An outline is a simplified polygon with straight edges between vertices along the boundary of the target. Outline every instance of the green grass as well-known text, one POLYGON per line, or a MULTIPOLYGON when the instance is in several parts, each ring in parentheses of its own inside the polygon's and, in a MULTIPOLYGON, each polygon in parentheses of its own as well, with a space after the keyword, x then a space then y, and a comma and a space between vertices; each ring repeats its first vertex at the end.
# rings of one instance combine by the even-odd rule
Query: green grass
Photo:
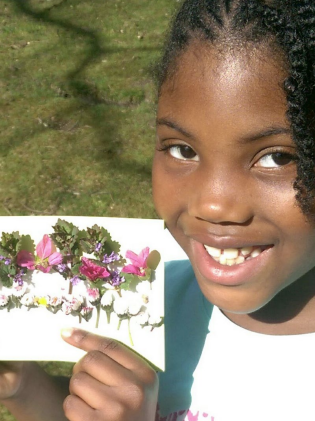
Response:
MULTIPOLYGON (((0 126, 0 215, 81 215, 156 218, 151 198, 151 163, 154 147, 155 92, 150 73, 150 66, 159 56, 164 34, 177 0, 7 0, 0 4, 0 109, 1 113, 0 126)), ((70 365, 50 363, 44 367, 53 373, 70 374, 70 365)), ((0 408, 0 419, 4 421, 14 420, 4 408, 0 408)))
POLYGON ((130 217, 156 217, 151 199, 150 171, 154 142, 154 122, 155 94, 150 74, 150 65, 157 59, 172 9, 177 2, 166 0, 110 0, 66 0, 62 1, 52 0, 10 0, 0 13, 1 25, 0 39, 1 57, 0 71, 3 76, 0 82, 1 112, 0 185, 0 215, 39 215, 43 214, 70 215, 98 215, 130 217))

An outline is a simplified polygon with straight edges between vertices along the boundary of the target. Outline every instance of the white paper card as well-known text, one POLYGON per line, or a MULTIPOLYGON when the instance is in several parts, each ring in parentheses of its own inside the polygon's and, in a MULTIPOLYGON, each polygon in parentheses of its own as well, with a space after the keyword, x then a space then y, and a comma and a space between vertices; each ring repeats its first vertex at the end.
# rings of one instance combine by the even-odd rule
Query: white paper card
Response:
MULTIPOLYGON (((153 273, 150 286, 151 290, 147 297, 145 290, 140 293, 133 291, 144 299, 140 314, 121 320, 114 311, 110 311, 110 323, 108 323, 108 314, 102 307, 99 312, 98 328, 96 328, 97 311, 93 310, 91 318, 87 321, 82 317, 72 314, 66 314, 61 308, 55 313, 48 310, 43 298, 38 306, 30 308, 26 305, 8 310, 4 305, 0 310, 1 333, 0 348, 0 360, 33 360, 76 361, 83 356, 84 352, 65 343, 60 336, 60 329, 67 327, 77 327, 119 340, 143 356, 161 370, 165 368, 164 357, 164 265, 162 259, 153 273), (148 300, 154 307, 154 314, 156 320, 157 314, 162 318, 159 324, 152 315, 150 324, 143 321, 149 315, 144 315, 142 321, 137 316, 146 312, 149 307, 148 300)), ((53 233, 53 227, 59 218, 75 225, 81 230, 85 230, 95 224, 106 229, 110 233, 113 240, 121 244, 120 255, 125 256, 126 251, 130 250, 137 254, 147 247, 160 252, 162 256, 164 221, 158 220, 92 217, 48 216, 28 216, 26 217, 0 217, 0 234, 18 231, 20 235, 30 235, 34 241, 35 246, 41 241, 44 235, 53 233)), ((26 274, 23 283, 28 285, 39 297, 68 294, 70 281, 65 279, 59 272, 44 273, 39 270, 27 270, 31 275, 30 280, 26 274)), ((79 284, 73 287, 73 291, 78 292, 88 282, 81 280, 79 284)), ((7 294, 9 288, 1 283, 0 288, 0 296, 7 294)), ((1 257, 0 264, 4 265, 7 256, 1 257)), ((126 259, 126 264, 131 263, 126 259)))

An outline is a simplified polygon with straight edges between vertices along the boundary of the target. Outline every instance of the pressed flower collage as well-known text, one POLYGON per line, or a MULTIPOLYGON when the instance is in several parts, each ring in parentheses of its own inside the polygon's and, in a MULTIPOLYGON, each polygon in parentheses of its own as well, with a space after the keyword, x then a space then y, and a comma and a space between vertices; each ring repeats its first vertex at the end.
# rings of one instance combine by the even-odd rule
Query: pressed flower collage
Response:
MULTIPOLYGON (((27 329, 32 342, 39 340, 43 348, 43 339, 50 348, 56 346, 47 335, 47 330, 62 326, 78 326, 108 336, 114 336, 136 350, 143 354, 143 347, 158 341, 158 347, 163 354, 164 327, 163 322, 163 271, 158 241, 152 242, 152 237, 158 239, 162 227, 161 223, 156 234, 145 224, 157 224, 161 221, 147 220, 131 220, 112 218, 56 217, 0 217, 0 318, 8 324, 8 320, 17 330, 23 325, 23 333, 19 332, 21 338, 27 329), (16 218, 16 230, 5 230, 8 221, 12 222, 12 218, 16 218), (112 234, 111 227, 119 238, 119 242, 112 234)), ((76 359, 75 355, 70 358, 57 355, 57 360, 76 359)), ((150 361, 150 350, 144 352, 150 361)), ((54 359, 49 351, 49 359, 54 359)))

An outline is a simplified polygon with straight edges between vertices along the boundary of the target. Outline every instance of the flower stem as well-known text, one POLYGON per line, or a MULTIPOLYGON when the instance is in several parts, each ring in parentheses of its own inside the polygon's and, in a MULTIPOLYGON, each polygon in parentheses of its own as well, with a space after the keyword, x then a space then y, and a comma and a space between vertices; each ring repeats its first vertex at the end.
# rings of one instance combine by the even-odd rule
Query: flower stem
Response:
POLYGON ((98 328, 99 324, 100 316, 100 304, 99 304, 96 306, 97 312, 96 326, 94 327, 98 328))
POLYGON ((73 286, 71 281, 69 281, 69 294, 72 294, 73 286))
POLYGON ((119 319, 119 321, 118 325, 117 330, 119 330, 121 325, 122 319, 119 319))
POLYGON ((134 345, 131 333, 130 324, 130 318, 128 318, 128 328, 129 338, 131 346, 135 346, 134 345))
POLYGON ((111 312, 112 311, 108 310, 106 311, 107 317, 107 323, 110 324, 111 312))

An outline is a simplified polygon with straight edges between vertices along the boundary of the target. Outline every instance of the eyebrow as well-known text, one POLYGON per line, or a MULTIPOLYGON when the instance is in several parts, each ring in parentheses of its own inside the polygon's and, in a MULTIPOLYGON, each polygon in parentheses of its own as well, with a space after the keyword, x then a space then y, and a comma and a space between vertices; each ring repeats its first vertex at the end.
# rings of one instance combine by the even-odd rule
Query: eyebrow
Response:
POLYGON ((290 128, 279 126, 272 126, 264 129, 255 133, 242 137, 240 140, 241 143, 247 143, 262 139, 266 137, 284 134, 288 135, 286 134, 292 135, 292 131, 290 128))
POLYGON ((161 118, 156 120, 156 124, 159 125, 164 125, 181 133, 186 137, 191 139, 195 139, 195 137, 188 131, 176 123, 168 119, 164 118, 161 118))
MULTIPOLYGON (((244 143, 244 144, 252 142, 266 137, 284 134, 292 135, 292 132, 290 128, 279 126, 271 126, 262 130, 245 136, 240 139, 240 143, 244 143)), ((181 133, 188 138, 195 139, 195 136, 175 122, 166 118, 161 118, 156 120, 156 125, 164 125, 181 133)))

